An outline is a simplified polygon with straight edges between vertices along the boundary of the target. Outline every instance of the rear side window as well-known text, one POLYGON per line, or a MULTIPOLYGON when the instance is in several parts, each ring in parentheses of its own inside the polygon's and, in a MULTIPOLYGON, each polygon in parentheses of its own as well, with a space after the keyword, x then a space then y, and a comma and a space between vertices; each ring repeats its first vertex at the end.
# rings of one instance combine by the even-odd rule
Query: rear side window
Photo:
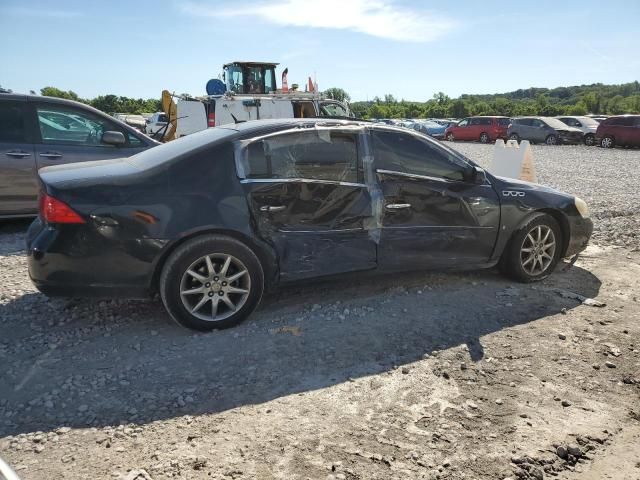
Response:
POLYGON ((508 118, 499 118, 498 120, 497 118, 498 125, 505 127, 506 127, 513 122, 510 121, 512 120, 508 118))
POLYGON ((451 180, 463 181, 467 164, 461 159, 430 142, 413 135, 392 132, 374 131, 372 135, 375 165, 377 169, 388 170, 403 173, 440 178, 451 180))
POLYGON ((610 120, 609 125, 618 126, 633 126, 635 122, 635 121, 634 117, 617 117, 619 118, 614 118, 610 120))
POLYGON ((356 136, 352 133, 333 130, 314 130, 302 132, 288 133, 267 138, 253 142, 248 146, 240 160, 245 178, 254 179, 290 179, 295 178, 356 183, 358 179, 356 136))
POLYGON ((28 143, 26 125, 24 111, 22 107, 19 103, 9 102, 0 102, 0 143, 28 143))

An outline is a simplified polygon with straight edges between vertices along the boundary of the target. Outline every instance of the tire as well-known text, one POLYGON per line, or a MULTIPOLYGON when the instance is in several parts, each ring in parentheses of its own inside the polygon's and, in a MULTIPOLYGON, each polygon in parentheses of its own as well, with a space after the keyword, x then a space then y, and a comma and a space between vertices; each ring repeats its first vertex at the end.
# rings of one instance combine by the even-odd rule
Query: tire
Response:
POLYGON ((482 132, 480 135, 479 140, 481 143, 485 144, 490 142, 490 138, 488 134, 486 132, 482 132))
POLYGON ((558 143, 558 137, 555 135, 551 134, 546 137, 545 142, 546 145, 557 145, 558 143))
POLYGON ((614 138, 608 135, 606 135, 601 139, 600 146, 603 148, 613 148, 615 147, 615 143, 614 138))
POLYGON ((584 138, 584 144, 587 146, 594 146, 596 141, 595 138, 596 137, 592 134, 586 134, 584 138))
POLYGON ((447 134, 446 139, 448 141, 453 142, 455 139, 454 135, 452 133, 448 133, 450 134, 447 134))
POLYGON ((209 234, 197 237, 179 246, 168 258, 161 273, 159 288, 163 303, 170 316, 179 324, 188 328, 203 331, 228 328, 237 325, 255 310, 259 303, 264 290, 264 272, 260 261, 254 252, 242 242, 226 236, 209 234))
POLYGON ((517 142, 521 141, 520 140, 519 135, 517 133, 513 133, 509 135, 509 140, 515 140, 517 142))
POLYGON ((508 276, 518 281, 526 283, 542 280, 551 274, 560 259, 563 241, 561 228, 558 223, 552 216, 542 213, 537 213, 532 215, 522 227, 513 234, 503 253, 500 263, 500 270, 508 276), (554 241, 554 247, 537 247, 538 232, 541 232, 542 245, 549 245, 554 241), (538 255, 537 251, 547 255, 538 255), (550 232, 546 238, 547 232, 550 232))

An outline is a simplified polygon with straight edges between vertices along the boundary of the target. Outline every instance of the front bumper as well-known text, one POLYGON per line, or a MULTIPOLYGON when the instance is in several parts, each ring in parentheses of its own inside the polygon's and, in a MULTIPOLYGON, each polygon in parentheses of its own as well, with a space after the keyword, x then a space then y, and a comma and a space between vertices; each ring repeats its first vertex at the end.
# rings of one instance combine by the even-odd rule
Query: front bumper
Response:
POLYGON ((558 137, 560 141, 561 144, 570 145, 580 144, 583 143, 583 135, 582 133, 578 134, 579 133, 573 134, 564 134, 560 133, 558 137))
POLYGON ((565 255, 566 258, 577 254, 583 251, 587 246, 593 231, 593 223, 590 218, 574 217, 570 217, 569 221, 570 225, 570 236, 565 255))

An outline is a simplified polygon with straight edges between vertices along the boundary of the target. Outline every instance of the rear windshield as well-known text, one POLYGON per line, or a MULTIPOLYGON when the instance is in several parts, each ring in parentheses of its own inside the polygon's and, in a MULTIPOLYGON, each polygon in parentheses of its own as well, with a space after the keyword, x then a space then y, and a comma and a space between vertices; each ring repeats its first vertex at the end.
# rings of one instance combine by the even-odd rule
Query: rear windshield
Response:
POLYGON ((127 161, 139 169, 147 169, 152 168, 199 149, 229 139, 239 132, 235 131, 237 130, 220 127, 215 127, 195 133, 144 151, 128 158, 127 161))

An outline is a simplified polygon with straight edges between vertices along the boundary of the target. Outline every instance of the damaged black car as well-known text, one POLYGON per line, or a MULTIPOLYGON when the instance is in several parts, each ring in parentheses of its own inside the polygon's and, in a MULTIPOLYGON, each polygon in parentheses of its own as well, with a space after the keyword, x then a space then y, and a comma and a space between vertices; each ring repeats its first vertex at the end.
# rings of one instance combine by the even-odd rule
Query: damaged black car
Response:
POLYGON ((494 176, 457 152, 418 133, 406 129, 363 122, 314 119, 285 119, 248 122, 205 130, 125 159, 70 164, 40 169, 40 212, 27 234, 29 274, 36 287, 47 295, 145 297, 158 293, 171 317, 184 326, 200 330, 231 327, 246 318, 257 306, 265 289, 287 282, 352 272, 430 269, 474 269, 498 266, 505 274, 524 282, 539 280, 551 274, 560 259, 583 251, 593 230, 587 207, 581 199, 540 185, 494 176))

